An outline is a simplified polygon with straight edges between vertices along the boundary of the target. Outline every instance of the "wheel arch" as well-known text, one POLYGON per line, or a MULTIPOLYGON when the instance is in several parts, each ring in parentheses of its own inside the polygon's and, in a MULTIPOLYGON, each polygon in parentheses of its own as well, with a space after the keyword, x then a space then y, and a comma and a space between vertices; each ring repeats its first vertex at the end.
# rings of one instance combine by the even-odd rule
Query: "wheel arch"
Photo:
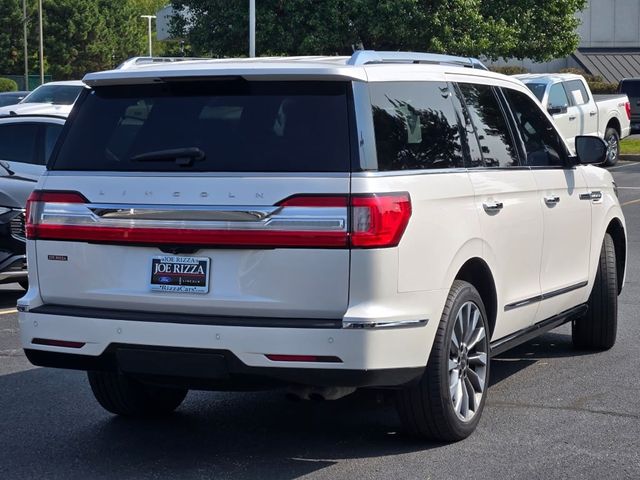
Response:
POLYGON ((471 283, 478 291, 483 301, 487 314, 490 332, 490 339, 495 328, 497 313, 497 292, 494 278, 490 268, 484 260, 478 257, 468 259, 461 267, 456 275, 455 280, 462 280, 471 283))
POLYGON ((605 128, 605 132, 604 132, 606 135, 606 129, 612 128, 616 130, 616 133, 617 131, 619 139, 622 135, 622 131, 620 122, 618 118, 616 117, 612 117, 608 122, 605 128))
POLYGON ((619 218, 615 217, 608 224, 606 232, 612 237, 614 244, 616 256, 616 265, 618 288, 618 294, 622 293, 621 292, 625 277, 626 269, 626 258, 627 252, 625 228, 619 218))

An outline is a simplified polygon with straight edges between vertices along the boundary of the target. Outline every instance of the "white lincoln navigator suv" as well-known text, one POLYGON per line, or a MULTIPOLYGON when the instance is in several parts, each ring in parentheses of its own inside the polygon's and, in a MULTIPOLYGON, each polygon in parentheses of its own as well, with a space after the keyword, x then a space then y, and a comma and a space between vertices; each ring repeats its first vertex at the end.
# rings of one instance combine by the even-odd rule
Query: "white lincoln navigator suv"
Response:
POLYGON ((397 390, 399 414, 410 433, 450 442, 469 436, 479 421, 490 380, 490 357, 567 322, 572 322, 573 342, 580 349, 608 349, 616 342, 617 296, 624 282, 626 249, 625 223, 610 173, 592 165, 605 162, 606 144, 595 137, 579 137, 572 157, 549 116, 521 81, 488 72, 475 60, 429 54, 358 51, 351 57, 191 61, 90 74, 27 209, 29 291, 18 303, 22 341, 27 356, 34 365, 86 370, 93 393, 103 408, 120 415, 161 415, 177 409, 189 389, 216 390, 286 386, 304 397, 336 398, 363 386, 397 390))

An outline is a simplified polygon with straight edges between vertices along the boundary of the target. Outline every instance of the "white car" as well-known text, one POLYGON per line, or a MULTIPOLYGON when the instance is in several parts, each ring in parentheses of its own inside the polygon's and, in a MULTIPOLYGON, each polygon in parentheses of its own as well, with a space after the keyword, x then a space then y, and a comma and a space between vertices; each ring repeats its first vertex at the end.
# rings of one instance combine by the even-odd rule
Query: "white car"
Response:
POLYGON ((608 146, 606 166, 615 165, 618 159, 620 150, 619 144, 620 140, 630 135, 631 107, 627 95, 623 94, 594 96, 583 76, 572 74, 526 74, 514 76, 525 83, 552 116, 558 128, 565 139, 570 150, 572 150, 577 136, 584 135, 597 136, 604 139, 608 146))
POLYGON ((23 99, 19 103, 0 108, 0 115, 45 115, 68 116, 72 108, 75 101, 85 86, 82 81, 61 81, 57 82, 49 82, 38 87, 31 92, 23 99))
POLYGON ((182 62, 86 75, 89 88, 80 96, 53 159, 30 199, 27 229, 31 287, 17 305, 25 354, 36 365, 87 370, 94 396, 107 411, 127 416, 167 414, 179 406, 189 389, 227 389, 288 384, 299 397, 337 398, 363 386, 397 389, 401 417, 409 431, 432 439, 457 440, 468 436, 478 424, 490 381, 490 357, 569 321, 577 348, 608 349, 616 342, 617 298, 625 278, 626 228, 611 174, 590 164, 605 162, 606 144, 599 138, 577 137, 577 157, 571 156, 548 115, 521 81, 483 70, 475 60, 429 54, 359 51, 352 56, 182 62))

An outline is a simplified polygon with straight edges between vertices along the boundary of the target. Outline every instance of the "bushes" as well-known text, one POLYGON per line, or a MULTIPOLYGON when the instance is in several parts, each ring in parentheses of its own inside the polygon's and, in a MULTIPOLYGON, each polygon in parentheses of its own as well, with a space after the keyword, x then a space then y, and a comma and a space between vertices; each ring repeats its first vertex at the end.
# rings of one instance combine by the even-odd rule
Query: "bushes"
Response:
POLYGON ((0 77, 0 92, 6 92, 17 91, 18 87, 17 83, 13 80, 6 78, 4 78, 0 77))
POLYGON ((530 72, 526 68, 519 66, 493 66, 489 69, 494 72, 499 73, 506 75, 512 75, 525 74, 530 72))
POLYGON ((610 94, 617 93, 617 86, 618 85, 606 82, 601 76, 587 74, 586 72, 580 69, 576 68, 568 68, 560 71, 560 73, 568 73, 580 75, 584 77, 588 84, 590 89, 593 94, 610 94))
POLYGON ((588 82, 589 86, 593 94, 613 94, 617 93, 617 85, 611 83, 603 82, 588 82))

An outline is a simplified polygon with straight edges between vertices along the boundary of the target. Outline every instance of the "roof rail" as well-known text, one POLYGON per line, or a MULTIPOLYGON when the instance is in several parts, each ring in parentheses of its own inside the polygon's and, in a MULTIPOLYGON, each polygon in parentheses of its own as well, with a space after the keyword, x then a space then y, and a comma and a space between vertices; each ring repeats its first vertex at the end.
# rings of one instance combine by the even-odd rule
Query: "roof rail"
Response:
POLYGON ((193 60, 210 60, 210 58, 186 57, 151 57, 147 56, 145 57, 133 57, 126 60, 116 67, 116 69, 125 70, 138 67, 139 66, 162 63, 169 63, 193 60))
POLYGON ((477 59, 469 57, 462 57, 438 54, 413 52, 378 51, 368 50, 360 50, 353 53, 347 63, 349 65, 358 66, 370 64, 397 63, 431 64, 452 65, 485 70, 488 70, 486 66, 477 59))

